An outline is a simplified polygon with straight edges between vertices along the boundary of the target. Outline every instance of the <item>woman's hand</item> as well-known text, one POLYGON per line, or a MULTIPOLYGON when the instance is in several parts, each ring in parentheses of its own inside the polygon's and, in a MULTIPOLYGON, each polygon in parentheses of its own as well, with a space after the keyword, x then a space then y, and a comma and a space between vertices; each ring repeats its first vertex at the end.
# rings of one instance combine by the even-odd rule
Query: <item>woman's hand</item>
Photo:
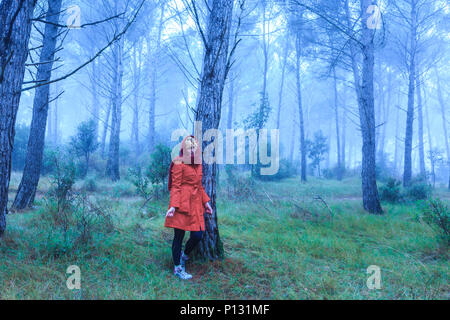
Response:
POLYGON ((212 209, 208 201, 205 205, 206 209, 206 212, 211 215, 212 215, 212 209))
POLYGON ((175 209, 176 208, 172 207, 167 211, 166 216, 167 217, 172 217, 174 215, 175 209))

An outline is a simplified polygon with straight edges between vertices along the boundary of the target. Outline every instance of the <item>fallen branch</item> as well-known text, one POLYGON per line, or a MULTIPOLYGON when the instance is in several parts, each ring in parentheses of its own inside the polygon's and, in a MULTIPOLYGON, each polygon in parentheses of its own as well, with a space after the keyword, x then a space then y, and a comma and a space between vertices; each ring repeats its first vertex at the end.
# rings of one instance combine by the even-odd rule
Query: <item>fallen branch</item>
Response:
POLYGON ((333 214, 332 210, 331 209, 324 199, 319 195, 316 195, 314 198, 314 200, 318 200, 322 202, 325 205, 329 212, 330 216, 330 221, 332 220, 334 215, 333 214))

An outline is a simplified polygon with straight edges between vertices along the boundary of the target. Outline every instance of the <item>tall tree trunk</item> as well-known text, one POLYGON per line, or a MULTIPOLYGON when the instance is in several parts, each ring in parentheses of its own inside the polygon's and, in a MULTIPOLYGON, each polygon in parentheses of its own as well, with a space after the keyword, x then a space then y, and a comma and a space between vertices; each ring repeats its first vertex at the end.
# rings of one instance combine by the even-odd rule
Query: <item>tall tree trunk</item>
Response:
MULTIPOLYGON (((228 61, 228 50, 231 24, 233 7, 233 0, 211 0, 209 4, 211 8, 207 20, 207 27, 204 41, 205 47, 203 59, 203 65, 199 89, 197 97, 196 120, 202 123, 201 134, 203 135, 207 129, 217 129, 219 126, 221 113, 222 99, 224 86, 227 75, 228 61)), ((223 247, 219 235, 216 205, 217 163, 209 164, 202 162, 203 175, 202 182, 206 192, 209 196, 213 212, 212 216, 205 214, 205 234, 200 244, 199 249, 203 256, 213 260, 223 256, 223 247)), ((203 142, 203 148, 207 146, 207 142, 203 142)), ((195 135, 200 137, 200 132, 196 132, 195 135)))
POLYGON ((288 35, 285 35, 286 40, 283 52, 283 59, 281 63, 281 79, 279 92, 278 107, 277 111, 276 128, 279 129, 280 127, 281 112, 282 104, 283 91, 284 87, 285 76, 285 72, 286 70, 289 45, 289 39, 288 35))
POLYGON ((262 36, 263 38, 263 55, 264 59, 263 74, 263 80, 262 95, 263 99, 265 99, 267 94, 267 82, 268 66, 269 34, 268 36, 269 31, 269 27, 267 25, 267 31, 266 29, 267 19, 266 21, 267 0, 262 0, 263 8, 263 24, 262 22, 263 30, 262 36))
MULTIPOLYGON (((374 31, 368 28, 366 23, 369 17, 368 8, 372 4, 372 0, 360 0, 362 34, 361 38, 362 72, 362 80, 361 82, 356 57, 358 56, 354 42, 350 42, 350 48, 352 60, 352 68, 356 93, 358 100, 360 123, 362 138, 362 170, 361 174, 362 182, 363 206, 369 213, 380 214, 383 212, 380 204, 376 180, 375 168, 375 126, 373 72, 374 70, 374 31)), ((352 28, 348 0, 345 0, 345 8, 347 19, 347 27, 352 28)))
POLYGON ((416 88, 417 100, 418 122, 418 129, 419 151, 419 161, 420 175, 422 179, 426 179, 425 156, 424 150, 423 123, 423 108, 421 90, 421 80, 418 75, 416 78, 416 88))
MULTIPOLYGON (((46 85, 36 88, 33 106, 33 113, 28 143, 24 170, 12 208, 17 211, 26 207, 31 207, 33 204, 40 176, 45 139, 45 134, 49 102, 49 95, 50 85, 46 85)), ((48 82, 51 78, 52 71, 58 32, 58 25, 62 0, 49 0, 46 21, 45 30, 43 38, 43 46, 40 55, 40 63, 38 67, 36 79, 42 82, 48 82)))
POLYGON ((408 101, 407 112, 406 127, 405 138, 404 161, 403 186, 407 186, 410 185, 412 174, 412 158, 411 160, 412 152, 413 131, 414 109, 415 86, 416 74, 416 59, 415 55, 416 51, 416 12, 415 1, 411 1, 411 9, 410 44, 409 52, 410 58, 409 64, 408 91, 408 101))
POLYGON ((139 109, 140 89, 141 71, 142 43, 139 39, 139 45, 135 45, 133 49, 133 86, 134 84, 133 93, 133 104, 132 108, 133 114, 132 121, 131 140, 134 146, 135 152, 135 158, 136 164, 140 153, 139 128, 139 109))
POLYGON ((444 100, 441 88, 440 78, 438 72, 436 68, 434 68, 435 76, 436 74, 437 84, 437 89, 438 99, 441 109, 443 127, 444 135, 445 146, 446 146, 447 161, 449 169, 449 174, 448 189, 450 189, 450 147, 448 134, 447 125, 446 112, 446 108, 447 108, 444 100))
POLYGON ((151 91, 149 111, 149 119, 148 140, 149 152, 153 152, 155 144, 155 115, 157 94, 158 80, 158 59, 161 52, 161 38, 164 22, 165 3, 163 1, 160 11, 160 15, 156 45, 156 48, 152 55, 151 68, 151 91))
POLYGON ((337 153, 337 180, 342 180, 342 176, 341 157, 341 148, 340 137, 339 122, 338 101, 338 95, 337 82, 336 71, 334 67, 333 69, 333 80, 334 100, 335 122, 336 133, 337 153))
POLYGON ((369 17, 368 8, 372 4, 372 0, 361 0, 362 26, 362 55, 363 59, 362 64, 362 81, 360 89, 359 110, 360 122, 363 142, 362 151, 362 178, 363 206, 369 213, 380 214, 383 212, 380 204, 376 180, 375 165, 375 130, 373 73, 374 71, 374 37, 373 30, 368 28, 366 22, 369 17))
POLYGON ((292 123, 292 128, 291 141, 289 159, 291 164, 292 164, 294 160, 295 151, 295 147, 296 129, 296 124, 295 115, 296 111, 294 108, 293 112, 292 123))
POLYGON ((395 132, 394 151, 394 171, 396 174, 397 176, 398 172, 398 167, 399 159, 398 161, 399 144, 398 140, 400 139, 398 137, 399 133, 399 129, 400 119, 399 121, 400 115, 400 108, 399 98, 400 94, 398 93, 397 92, 397 97, 398 97, 397 101, 398 101, 396 108, 396 117, 395 132))
POLYGON ((346 169, 346 141, 347 117, 347 108, 345 104, 346 98, 346 90, 344 85, 343 99, 344 98, 343 106, 342 125, 342 152, 341 150, 342 168, 344 172, 346 169))
POLYGON ((300 59, 301 55, 301 41, 299 31, 297 31, 296 36, 296 80, 297 98, 299 117, 300 146, 301 164, 301 181, 306 182, 307 180, 306 169, 307 171, 306 165, 307 167, 306 158, 306 151, 307 153, 306 147, 304 127, 303 110, 302 100, 301 85, 300 75, 301 69, 300 59))
POLYGON ((91 63, 92 67, 91 85, 92 89, 92 106, 93 120, 95 124, 95 134, 94 132, 96 142, 98 141, 99 131, 99 121, 100 107, 98 94, 97 73, 98 64, 97 60, 95 60, 91 63))
POLYGON ((0 2, 0 111, 0 210, 0 236, 2 236, 6 228, 6 216, 8 212, 8 193, 11 171, 11 160, 15 131, 15 123, 21 95, 20 92, 24 76, 26 59, 28 54, 28 41, 30 36, 31 26, 31 20, 36 1, 34 0, 4 0, 0 2))
POLYGON ((424 87, 423 91, 424 95, 422 96, 424 97, 425 115, 427 130, 429 151, 429 155, 431 166, 431 173, 433 188, 435 187, 435 177, 436 179, 435 172, 435 158, 433 153, 433 143, 432 139, 430 123, 429 114, 429 107, 427 102, 426 91, 424 87))
POLYGON ((120 180, 119 163, 120 133, 122 112, 121 114, 122 99, 123 59, 123 39, 116 42, 114 52, 114 75, 112 95, 112 108, 111 129, 108 158, 106 169, 106 174, 112 181, 116 181, 120 180))
POLYGON ((235 81, 233 72, 230 72, 230 78, 228 90, 228 104, 227 123, 227 129, 232 129, 233 119, 234 96, 234 81, 235 81))
POLYGON ((374 69, 374 37, 373 30, 368 28, 366 22, 368 18, 368 7, 373 4, 371 0, 361 0, 362 26, 362 40, 363 44, 362 51, 363 60, 362 73, 361 96, 359 106, 360 123, 361 127, 363 144, 362 149, 362 176, 363 206, 369 213, 380 214, 383 212, 380 204, 376 180, 375 165, 375 128, 374 105, 373 73, 374 69))
POLYGON ((388 70, 387 69, 388 74, 387 95, 387 100, 386 102, 383 98, 383 122, 382 129, 379 146, 379 150, 380 158, 383 157, 384 162, 385 144, 387 127, 390 109, 391 100, 392 92, 392 72, 388 70))
POLYGON ((101 155, 102 159, 104 159, 105 153, 106 141, 107 131, 108 133, 109 122, 112 106, 112 102, 110 101, 107 108, 105 118, 102 135, 101 140, 100 149, 101 147, 101 155))

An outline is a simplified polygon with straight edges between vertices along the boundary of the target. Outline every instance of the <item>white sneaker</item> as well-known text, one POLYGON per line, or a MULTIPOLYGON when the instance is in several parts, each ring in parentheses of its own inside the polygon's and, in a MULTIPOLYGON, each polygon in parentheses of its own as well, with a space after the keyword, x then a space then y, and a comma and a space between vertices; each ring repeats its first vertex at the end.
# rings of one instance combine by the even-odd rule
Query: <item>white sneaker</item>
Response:
POLYGON ((192 278, 192 275, 188 274, 181 265, 179 265, 174 267, 174 275, 180 278, 180 279, 187 280, 192 278))

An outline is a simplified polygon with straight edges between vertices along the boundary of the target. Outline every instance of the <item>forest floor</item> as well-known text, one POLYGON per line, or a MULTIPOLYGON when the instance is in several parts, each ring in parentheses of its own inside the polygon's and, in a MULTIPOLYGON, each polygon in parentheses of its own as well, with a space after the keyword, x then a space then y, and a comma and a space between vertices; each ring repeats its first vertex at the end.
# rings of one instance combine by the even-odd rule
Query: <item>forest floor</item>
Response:
MULTIPOLYGON (((117 183, 99 179, 95 180, 95 191, 89 193, 89 201, 97 201, 99 209, 111 215, 114 226, 111 232, 92 227, 86 245, 70 243, 72 229, 63 233, 61 224, 49 218, 49 205, 45 197, 50 185, 48 178, 43 178, 40 183, 36 209, 10 214, 7 218, 7 231, 0 243, 0 299, 446 299, 450 299, 448 247, 439 242, 437 231, 417 217, 424 203, 383 204, 384 215, 370 215, 362 210, 360 182, 357 178, 349 178, 342 181, 312 179, 303 185, 297 177, 278 182, 259 182, 253 188, 256 192, 247 196, 233 197, 225 183, 220 183, 218 195, 218 218, 225 259, 216 261, 191 261, 186 270, 194 275, 190 281, 182 281, 172 275, 171 248, 172 230, 164 228, 164 214, 167 209, 168 197, 145 204, 135 193, 133 185, 125 180, 117 183), (78 265, 81 271, 81 290, 68 290, 66 269, 71 265, 78 265), (369 290, 366 284, 369 275, 366 269, 371 265, 378 265, 381 271, 381 289, 369 290)), ((450 205, 450 193, 444 189, 436 189, 433 195, 450 205)), ((10 200, 14 196, 20 177, 19 173, 12 176, 10 200)), ((83 180, 75 186, 82 189, 83 180)))

